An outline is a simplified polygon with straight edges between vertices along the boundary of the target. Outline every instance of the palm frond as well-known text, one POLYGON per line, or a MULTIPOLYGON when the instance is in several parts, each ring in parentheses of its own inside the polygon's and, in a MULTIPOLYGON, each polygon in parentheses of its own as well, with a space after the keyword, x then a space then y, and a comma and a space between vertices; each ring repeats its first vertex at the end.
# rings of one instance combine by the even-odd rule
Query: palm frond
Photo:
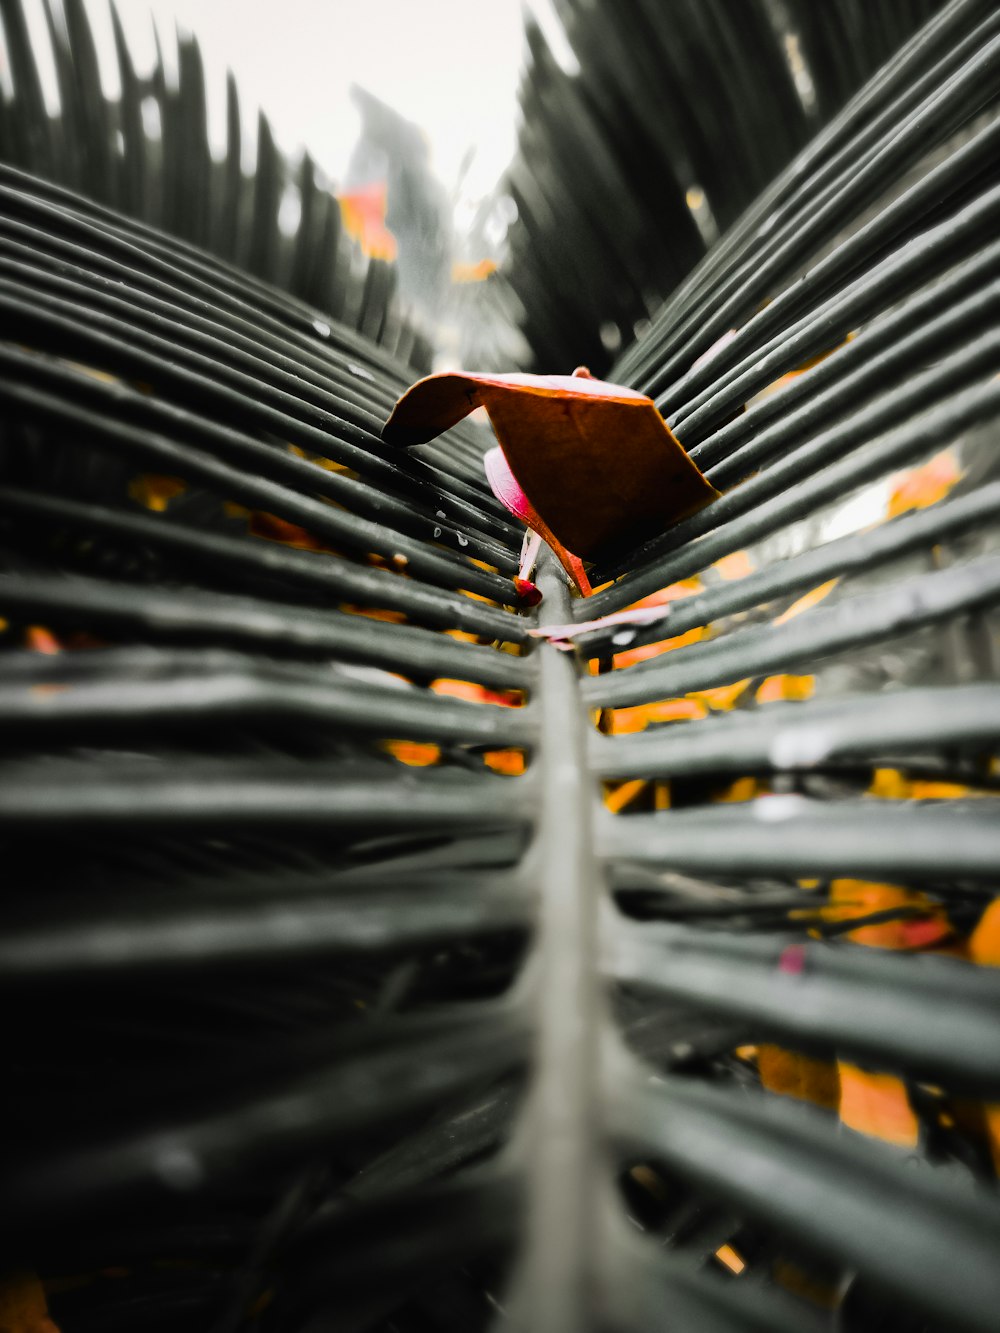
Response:
POLYGON ((103 100, 81 7, 48 10, 61 74, 59 117, 46 116, 19 3, 2 8, 15 90, 0 166, 0 837, 6 870, 0 978, 8 1009, 0 1253, 7 1268, 38 1271, 63 1329, 484 1330, 504 1322, 545 1333, 609 1330, 993 1330, 998 1300, 996 973, 997 746, 1000 735, 996 332, 998 301, 996 21, 983 4, 677 6, 674 33, 653 5, 565 6, 580 74, 556 71, 536 31, 524 150, 514 171, 527 201, 511 254, 536 353, 559 370, 599 348, 603 321, 627 330, 659 293, 668 298, 611 372, 654 396, 679 438, 725 493, 707 509, 593 569, 594 596, 572 600, 554 558, 542 556, 539 609, 525 610, 514 585, 521 535, 484 484, 485 431, 471 423, 408 455, 383 444, 379 428, 413 374, 406 334, 389 336, 381 270, 350 292, 330 199, 304 164, 300 232, 291 250, 268 223, 289 170, 263 130, 255 178, 242 177, 235 93, 227 162, 208 159, 197 47, 183 47, 178 87, 138 79, 118 30, 123 102, 103 100), (678 183, 700 182, 726 234, 706 250, 672 185, 658 222, 639 168, 653 142, 678 183), (593 239, 556 267, 542 206, 570 235, 586 214, 593 239), (601 185, 555 188, 588 143, 601 185), (730 133, 742 150, 731 181, 712 155, 730 133), (150 95, 162 112, 156 150, 137 108, 150 95), (540 168, 546 136, 578 147, 540 168))
POLYGON ((3 102, 0 161, 32 173, 207 251, 356 329, 419 369, 429 369, 431 349, 427 336, 398 304, 395 267, 379 259, 368 259, 342 228, 339 204, 332 187, 307 152, 295 163, 276 146, 268 118, 260 112, 256 128, 256 165, 251 175, 242 171, 244 128, 236 85, 231 75, 227 83, 227 136, 224 153, 210 143, 204 70, 197 38, 179 31, 169 73, 158 33, 154 68, 138 74, 117 9, 110 6, 121 95, 112 99, 103 88, 96 50, 84 0, 45 0, 45 13, 56 75, 58 110, 49 114, 21 0, 4 0, 0 37, 12 94, 3 102), (294 205, 294 226, 288 209, 279 224, 282 203, 294 205))

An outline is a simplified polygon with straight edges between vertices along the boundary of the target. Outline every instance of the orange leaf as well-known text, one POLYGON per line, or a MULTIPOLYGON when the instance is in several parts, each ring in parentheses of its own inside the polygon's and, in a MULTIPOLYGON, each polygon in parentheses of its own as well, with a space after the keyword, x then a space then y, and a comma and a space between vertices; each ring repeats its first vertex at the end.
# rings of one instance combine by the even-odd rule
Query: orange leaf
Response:
POLYGON ((591 559, 622 544, 633 545, 704 507, 718 495, 667 427, 651 399, 631 389, 593 379, 582 369, 571 377, 512 374, 440 373, 419 381, 399 399, 383 429, 383 438, 404 447, 423 443, 458 423, 476 407, 485 406, 499 441, 501 458, 494 463, 494 489, 505 468, 512 483, 501 499, 552 545, 579 587, 584 586, 570 560, 591 559))
POLYGON ((963 474, 951 450, 945 450, 923 465, 900 475, 891 493, 887 508, 887 516, 892 518, 912 510, 931 506, 945 497, 963 474))
POLYGON ((787 674, 767 677, 757 690, 756 698, 759 703, 767 703, 785 700, 800 701, 811 697, 815 687, 815 677, 811 675, 800 676, 787 674))
POLYGON ((647 779, 634 779, 614 786, 604 792, 604 802, 607 809, 614 814, 619 813, 647 787, 647 779))
POLYGON ((969 956, 977 965, 1000 966, 1000 899, 996 899, 988 906, 968 941, 969 956))
MULTIPOLYGON (((837 879, 830 883, 830 901, 846 918, 861 917, 898 907, 926 908, 926 915, 914 921, 911 917, 860 927, 848 933, 848 938, 858 944, 893 949, 913 949, 941 943, 950 933, 950 926, 940 909, 919 892, 888 884, 850 879, 837 879)), ((848 1062, 839 1061, 841 1091, 840 1117, 843 1124, 857 1132, 905 1147, 915 1147, 918 1141, 919 1125, 904 1084, 894 1075, 865 1071, 848 1062)))
POLYGON ((21 1272, 6 1274, 0 1278, 0 1333, 59 1333, 57 1326, 50 1318, 45 1293, 41 1283, 34 1273, 21 1272))
POLYGON ((438 678, 431 683, 430 688, 434 693, 475 703, 485 703, 513 707, 519 706, 524 700, 516 692, 510 691, 503 692, 492 690, 480 684, 447 678, 438 678))
POLYGON ((839 1064, 841 1093, 840 1102, 840 1119, 843 1124, 857 1132, 903 1147, 916 1147, 919 1135, 919 1124, 910 1104, 905 1085, 894 1075, 867 1072, 842 1060, 839 1064))
POLYGON ((847 938, 859 944, 890 949, 906 949, 923 948, 944 941, 951 933, 951 928, 941 908, 920 892, 888 884, 843 878, 834 880, 830 884, 830 908, 836 908, 839 919, 866 916, 898 907, 924 909, 916 920, 912 913, 902 915, 899 919, 861 927, 849 932, 847 938))
POLYGON ((249 531, 251 535, 304 550, 332 550, 323 541, 304 528, 265 511, 252 511, 250 514, 249 531))
POLYGON ((181 478, 157 474, 142 474, 129 481, 128 491, 131 497, 145 507, 156 512, 163 512, 167 509, 169 500, 187 490, 187 484, 181 478))
POLYGON ((612 734, 629 734, 643 730, 649 724, 701 719, 707 714, 704 705, 693 699, 680 698, 667 700, 652 704, 609 710, 612 734))
POLYGON ((694 691, 688 697, 705 705, 713 711, 726 711, 733 708, 750 684, 750 677, 727 685, 711 687, 698 691, 694 691))
POLYGON ((833 590, 838 580, 834 579, 821 584, 798 599, 773 621, 774 625, 782 625, 820 602, 833 590))
POLYGON ((358 188, 339 197, 341 216, 345 231, 359 244, 364 254, 370 257, 391 261, 397 257, 397 245, 396 238, 386 225, 387 203, 387 184, 382 180, 358 188))
POLYGON ((769 1044, 761 1044, 757 1054, 758 1068, 763 1088, 771 1092, 808 1101, 828 1109, 835 1109, 839 1103, 840 1091, 837 1067, 833 1062, 808 1056, 769 1044))
POLYGON ((713 800, 717 803, 742 803, 753 799, 759 795, 769 793, 766 785, 755 778, 746 776, 739 778, 728 784, 714 796, 713 800))
POLYGON ((526 761, 524 752, 516 749, 504 749, 484 752, 482 757, 485 765, 493 771, 506 776, 521 776, 526 770, 526 761))
POLYGON ((737 1275, 743 1272, 746 1266, 746 1262, 738 1252, 729 1244, 724 1244, 715 1251, 715 1258, 733 1273, 737 1275))
POLYGON ((32 625, 25 628, 25 646, 31 650, 46 655, 56 655, 62 651, 62 645, 53 633, 44 626, 32 625))
POLYGON ((648 660, 670 651, 702 640, 706 634, 704 628, 699 627, 690 629, 680 635, 651 644, 645 645, 614 654, 613 661, 615 668, 627 667, 642 661, 648 660))
POLYGON ((388 740, 381 743, 383 747, 399 761, 409 766, 423 767, 434 765, 439 761, 441 752, 439 746, 433 743, 402 740, 388 740))
POLYGON ((481 282, 487 279, 497 271, 497 264, 493 259, 485 258, 475 262, 464 262, 458 261, 453 264, 451 276, 454 283, 461 284, 481 282))
POLYGON ((731 581, 738 580, 748 576, 754 572, 755 566, 748 553, 744 550, 738 550, 720 558, 712 566, 724 580, 731 581))
MULTIPOLYGON (((1000 898, 988 906, 968 941, 969 958, 978 965, 1000 966, 1000 898)), ((1000 1174, 1000 1104, 993 1103, 982 1106, 982 1113, 996 1173, 1000 1174)))

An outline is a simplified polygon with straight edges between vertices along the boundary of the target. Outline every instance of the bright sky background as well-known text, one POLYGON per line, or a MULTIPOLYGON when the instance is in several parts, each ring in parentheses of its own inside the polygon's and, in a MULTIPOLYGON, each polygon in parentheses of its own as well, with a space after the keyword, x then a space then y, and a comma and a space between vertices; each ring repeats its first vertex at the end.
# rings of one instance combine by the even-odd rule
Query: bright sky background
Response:
MULTIPOLYGON (((146 69, 153 61, 152 12, 169 53, 176 24, 199 38, 205 64, 211 135, 224 143, 225 74, 228 66, 236 77, 247 122, 253 123, 258 105, 268 114, 278 144, 288 153, 306 145, 321 168, 335 181, 342 176, 359 128, 359 119, 347 96, 351 82, 362 85, 428 131, 435 172, 448 189, 454 186, 463 157, 471 145, 476 151, 463 194, 474 198, 486 193, 496 181, 514 152, 517 81, 521 62, 523 24, 520 0, 117 0, 136 64, 146 69)), ((115 87, 113 44, 106 0, 87 0, 103 70, 115 87)), ((40 10, 40 0, 29 0, 26 8, 40 10)))

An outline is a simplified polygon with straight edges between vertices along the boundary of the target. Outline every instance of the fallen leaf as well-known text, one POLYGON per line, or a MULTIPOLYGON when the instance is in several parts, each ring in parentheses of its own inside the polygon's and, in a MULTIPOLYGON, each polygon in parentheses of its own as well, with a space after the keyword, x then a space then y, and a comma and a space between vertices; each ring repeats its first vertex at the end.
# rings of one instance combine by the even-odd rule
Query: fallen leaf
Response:
POLYGON ((128 488, 129 495, 140 504, 155 512, 165 512, 171 499, 187 490, 187 483, 180 478, 157 474, 142 474, 130 480, 128 488))
POLYGON ((748 576, 754 572, 755 566, 748 553, 744 550, 739 550, 722 557, 711 566, 719 573, 720 577, 727 581, 734 581, 748 576))
MULTIPOLYGON (((968 952, 971 962, 981 966, 1000 967, 1000 900, 995 900, 986 909, 968 942, 968 952)), ((985 1103, 980 1109, 996 1173, 1000 1176, 1000 1103, 985 1103)))
POLYGON ((378 180, 341 195, 338 200, 344 229, 359 245, 364 254, 369 257, 391 261, 397 257, 397 240, 386 224, 387 206, 387 182, 378 180))
POLYGON ((644 730, 649 724, 697 720, 706 716, 707 711, 703 704, 692 698, 677 698, 650 704, 605 710, 609 723, 609 735, 630 734, 644 730))
POLYGON ((948 449, 941 452, 921 466, 896 476, 887 507, 887 517, 892 518, 913 510, 929 507, 946 497, 954 485, 961 479, 962 471, 952 450, 948 449))
MULTIPOLYGON (((858 928, 847 933, 847 938, 859 945, 895 950, 922 949, 947 939, 951 929, 941 909, 920 892, 899 886, 854 879, 836 879, 830 883, 830 903, 844 918, 860 917, 894 908, 925 908, 927 914, 915 920, 904 915, 898 919, 858 928)), ((843 1124, 857 1132, 904 1147, 916 1147, 919 1135, 919 1123, 911 1105, 905 1083, 895 1075, 865 1070, 842 1059, 839 1063, 841 1088, 840 1119, 843 1124)))
POLYGON ((813 696, 815 685, 815 677, 811 675, 801 675, 782 674, 765 678, 756 692, 757 703, 769 703, 779 701, 801 701, 813 696))
POLYGON ((34 1273, 20 1272, 0 1276, 0 1333, 59 1333, 57 1326, 49 1316, 45 1292, 39 1279, 34 1273))
POLYGON ((418 381, 397 402, 381 433, 386 441, 406 447, 426 442, 459 422, 477 407, 485 407, 500 444, 486 459, 487 475, 496 494, 508 509, 548 541, 583 594, 591 591, 582 563, 626 545, 634 546, 711 503, 718 495, 672 434, 650 398, 634 390, 594 379, 581 367, 572 377, 516 374, 439 373, 418 381))
POLYGON ((834 1062, 794 1052, 769 1044, 761 1044, 757 1053, 757 1060, 762 1086, 770 1092, 807 1101, 831 1110, 837 1109, 840 1097, 839 1074, 834 1062))
POLYGON ((921 892, 894 885, 840 877, 830 882, 829 907, 825 914, 830 920, 849 920, 855 917, 861 918, 898 908, 902 909, 900 918, 857 928, 848 932, 846 938, 856 943, 880 948, 906 950, 921 949, 947 940, 952 932, 944 910, 921 892))
POLYGON ((724 1244, 715 1251, 715 1258, 734 1274, 738 1275, 742 1273, 746 1267, 746 1262, 738 1252, 729 1244, 724 1244))
POLYGON ((833 590, 837 583, 838 579, 832 579, 816 587, 799 598, 774 620, 773 625, 778 626, 783 625, 800 614, 818 604, 833 590))
POLYGON ((846 1061, 839 1061, 841 1095, 839 1111, 842 1124, 856 1132, 902 1147, 916 1148, 919 1137, 919 1122, 911 1106, 905 1084, 895 1075, 865 1071, 846 1061))
POLYGON ((383 748, 406 766, 423 767, 434 765, 439 762, 441 755, 440 747, 436 744, 427 742, 417 742, 405 740, 387 740, 380 743, 383 748))
POLYGON ((454 283, 463 284, 485 281, 497 271, 497 264, 495 260, 488 258, 484 258, 476 262, 465 262, 457 261, 452 265, 451 278, 454 283))
POLYGON ((689 698, 705 705, 713 711, 727 711, 735 706, 750 684, 750 677, 727 685, 712 687, 690 693, 689 698))
POLYGON ((608 784, 604 794, 604 805, 613 814, 618 814, 636 798, 648 785, 648 779, 635 779, 618 784, 608 784))

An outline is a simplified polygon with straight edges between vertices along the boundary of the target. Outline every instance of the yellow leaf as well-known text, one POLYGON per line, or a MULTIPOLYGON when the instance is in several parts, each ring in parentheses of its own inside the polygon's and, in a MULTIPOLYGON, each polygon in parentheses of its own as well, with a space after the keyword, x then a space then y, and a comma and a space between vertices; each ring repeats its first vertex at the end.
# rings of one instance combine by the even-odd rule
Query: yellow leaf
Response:
POLYGON ((647 785, 647 779, 637 779, 616 785, 605 792, 604 801, 606 807, 612 814, 617 814, 639 795, 647 785))
POLYGON ((746 1267, 746 1262, 730 1244, 725 1244, 716 1249, 715 1256, 724 1266, 737 1275, 743 1272, 746 1267))
POLYGON ((832 590, 836 585, 838 579, 832 579, 818 586, 798 599, 772 622, 775 626, 782 625, 790 620, 821 602, 832 590))
POLYGON ((713 711, 726 711, 732 708, 739 699, 745 692, 750 683, 750 677, 727 685, 713 687, 691 693, 688 697, 706 705, 713 711))
POLYGON ((165 512, 171 499, 187 490, 187 483, 177 477, 155 474, 143 474, 129 481, 128 490, 130 496, 145 507, 155 512, 165 512))
POLYGON ((799 701, 807 699, 813 695, 815 687, 815 677, 811 675, 799 675, 782 674, 766 678, 756 692, 757 702, 766 703, 781 701, 799 701))

